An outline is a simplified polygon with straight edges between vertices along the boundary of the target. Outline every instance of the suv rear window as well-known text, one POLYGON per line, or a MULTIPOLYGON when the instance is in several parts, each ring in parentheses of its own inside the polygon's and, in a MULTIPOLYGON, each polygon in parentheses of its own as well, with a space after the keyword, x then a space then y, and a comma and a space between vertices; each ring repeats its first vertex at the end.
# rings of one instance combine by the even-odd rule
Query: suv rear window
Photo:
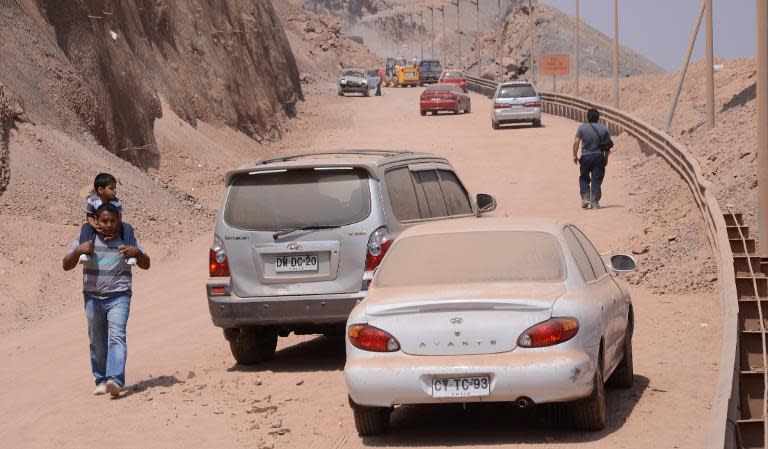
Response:
POLYGON ((393 287, 474 283, 539 282, 561 282, 565 280, 566 269, 562 249, 557 239, 551 234, 535 231, 485 231, 481 232, 464 232, 414 236, 398 240, 390 250, 381 265, 375 281, 376 287, 393 287))
POLYGON ((326 170, 322 169, 297 169, 278 173, 248 174, 239 175, 233 180, 225 207, 224 218, 227 224, 237 228, 251 230, 276 230, 296 227, 313 226, 343 226, 361 221, 368 217, 371 211, 371 203, 368 173, 361 169, 326 170))
POLYGON ((496 98, 517 98, 536 97, 537 95, 532 85, 528 84, 523 85, 514 85, 502 86, 497 95, 496 98))
POLYGON ((437 169, 410 171, 408 167, 400 167, 386 172, 385 177, 391 205, 396 218, 400 221, 418 220, 451 216, 469 215, 473 212, 467 191, 453 172, 449 170, 437 169))
POLYGON ((442 67, 440 63, 435 61, 424 61, 426 62, 421 62, 419 66, 420 70, 437 71, 442 71, 442 67))

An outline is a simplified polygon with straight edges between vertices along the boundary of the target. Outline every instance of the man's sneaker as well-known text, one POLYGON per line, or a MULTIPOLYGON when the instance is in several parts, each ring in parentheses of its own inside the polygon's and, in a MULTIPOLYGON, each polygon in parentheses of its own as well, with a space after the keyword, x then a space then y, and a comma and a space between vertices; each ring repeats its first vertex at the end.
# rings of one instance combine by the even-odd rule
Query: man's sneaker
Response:
POLYGON ((87 254, 81 254, 79 257, 79 263, 84 263, 90 261, 90 256, 87 254))
POLYGON ((97 385, 93 393, 95 395, 103 395, 107 393, 107 386, 106 382, 102 382, 97 385))
POLYGON ((582 200, 582 201, 581 205, 583 209, 586 209, 590 207, 590 202, 588 201, 582 200))
POLYGON ((106 391, 109 392, 112 397, 118 397, 120 394, 122 388, 114 381, 110 379, 106 382, 105 387, 106 391))
POLYGON ((126 263, 133 266, 137 265, 137 258, 133 257, 131 257, 127 259, 126 263))
POLYGON ((591 209, 596 209, 594 210, 600 209, 600 205, 598 201, 592 201, 590 205, 591 209))

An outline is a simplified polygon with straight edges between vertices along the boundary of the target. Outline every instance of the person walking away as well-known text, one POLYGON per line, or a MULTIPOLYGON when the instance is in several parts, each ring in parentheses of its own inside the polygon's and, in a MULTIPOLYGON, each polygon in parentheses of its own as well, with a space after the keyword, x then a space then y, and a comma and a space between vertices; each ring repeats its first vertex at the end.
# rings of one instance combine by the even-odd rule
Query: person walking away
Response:
POLYGON ((602 192, 601 186, 604 179, 606 168, 613 143, 610 136, 609 129, 603 124, 599 123, 599 111, 590 108, 587 113, 587 123, 579 125, 573 145, 573 163, 579 165, 580 170, 579 183, 582 208, 599 209, 602 192), (577 156, 581 145, 581 156, 577 156))
POLYGON ((384 73, 383 69, 380 66, 377 70, 378 81, 377 83, 375 96, 380 96, 382 95, 381 90, 382 81, 384 73))
POLYGON ((84 305, 88 326, 91 368, 96 384, 95 395, 102 395, 108 392, 113 397, 118 397, 125 384, 125 369, 127 354, 126 329, 130 308, 132 289, 131 265, 127 263, 127 258, 135 257, 139 268, 146 270, 150 268, 150 259, 137 240, 136 246, 125 245, 120 233, 121 225, 121 215, 117 207, 109 202, 104 202, 94 211, 95 223, 100 229, 93 240, 87 240, 81 244, 78 240, 73 241, 62 263, 63 269, 67 271, 74 269, 78 264, 81 255, 90 254, 89 260, 83 263, 83 285, 84 305))

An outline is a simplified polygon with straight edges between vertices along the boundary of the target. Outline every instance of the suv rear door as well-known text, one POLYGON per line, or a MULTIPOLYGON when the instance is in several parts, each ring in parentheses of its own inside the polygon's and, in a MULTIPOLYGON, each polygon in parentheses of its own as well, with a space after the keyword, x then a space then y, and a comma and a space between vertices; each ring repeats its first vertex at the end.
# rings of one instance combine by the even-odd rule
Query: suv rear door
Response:
POLYGON ((237 175, 231 181, 217 233, 225 248, 229 260, 233 291, 241 297, 349 293, 361 290, 368 235, 380 225, 382 218, 381 205, 373 199, 379 198, 379 183, 362 167, 316 167, 281 170, 254 171, 237 175), (298 230, 306 226, 327 227, 331 229, 298 230), (278 231, 293 231, 278 235, 278 231))
POLYGON ((461 182, 450 166, 442 164, 411 164, 390 169, 385 173, 385 177, 390 204, 395 217, 399 222, 404 223, 433 219, 473 215, 473 209, 467 190, 461 182))

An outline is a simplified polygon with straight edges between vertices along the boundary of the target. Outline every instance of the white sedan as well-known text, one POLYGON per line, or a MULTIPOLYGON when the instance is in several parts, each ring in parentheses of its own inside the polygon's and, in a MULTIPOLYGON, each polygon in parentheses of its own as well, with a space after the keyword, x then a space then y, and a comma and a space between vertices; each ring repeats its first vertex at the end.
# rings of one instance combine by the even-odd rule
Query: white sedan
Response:
POLYGON ((534 404, 567 402, 577 429, 601 430, 606 422, 605 379, 619 387, 631 387, 633 380, 632 350, 633 314, 629 293, 616 281, 616 273, 635 270, 635 259, 621 254, 612 257, 609 269, 585 235, 573 225, 542 219, 487 219, 477 220, 447 220, 414 227, 402 233, 393 244, 376 273, 366 298, 353 309, 347 323, 345 376, 358 433, 365 436, 386 431, 391 412, 396 405, 468 402, 515 402, 523 408, 534 404))

